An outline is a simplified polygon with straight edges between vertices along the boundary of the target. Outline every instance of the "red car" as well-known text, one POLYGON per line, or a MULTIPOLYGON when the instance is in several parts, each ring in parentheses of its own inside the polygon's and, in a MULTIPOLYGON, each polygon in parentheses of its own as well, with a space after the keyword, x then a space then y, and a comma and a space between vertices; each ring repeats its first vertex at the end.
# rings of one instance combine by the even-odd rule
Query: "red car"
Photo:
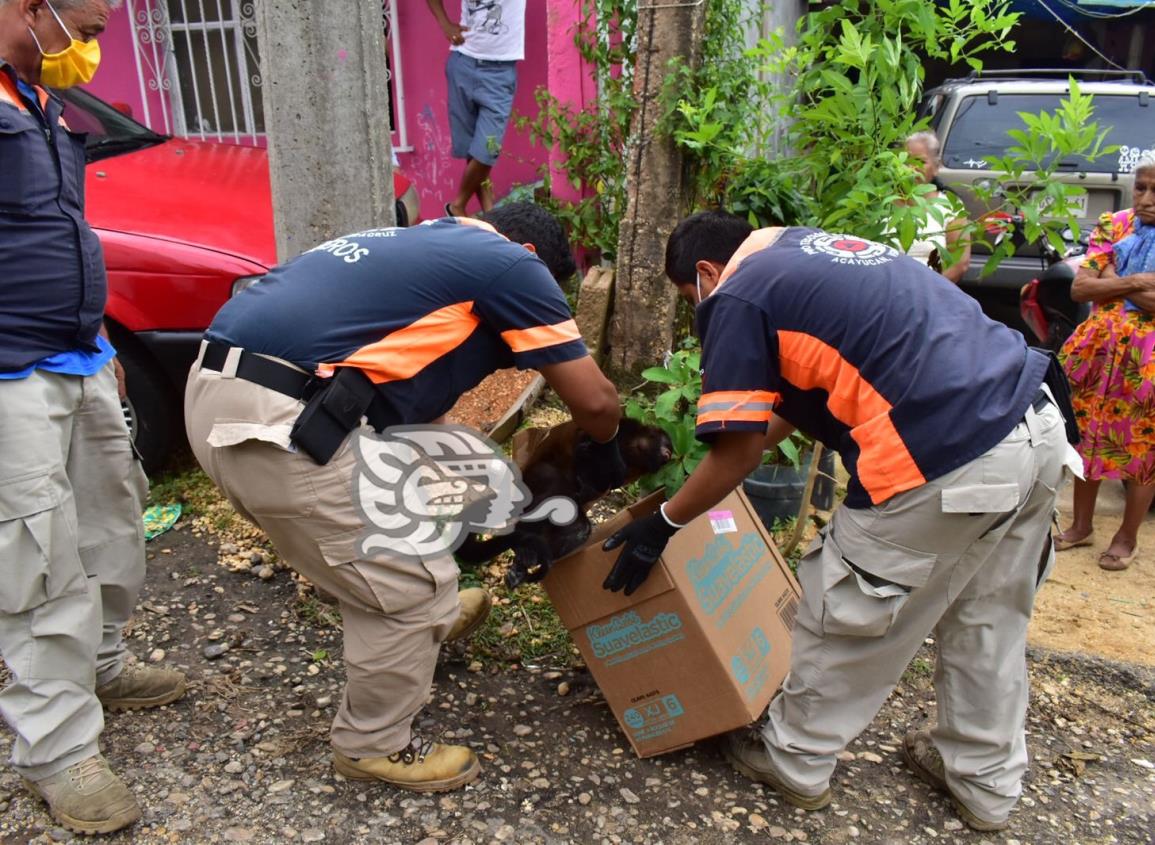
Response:
MULTIPOLYGON (((259 148, 159 135, 82 89, 58 92, 68 105, 64 116, 73 130, 87 133, 87 218, 103 243, 109 279, 106 325, 126 372, 128 396, 124 409, 136 444, 149 470, 156 470, 183 436, 181 403, 187 371, 196 354, 201 335, 222 304, 264 274, 277 261, 267 152, 259 148)), ((416 189, 403 174, 393 170, 398 225, 416 222, 419 204, 416 189)))

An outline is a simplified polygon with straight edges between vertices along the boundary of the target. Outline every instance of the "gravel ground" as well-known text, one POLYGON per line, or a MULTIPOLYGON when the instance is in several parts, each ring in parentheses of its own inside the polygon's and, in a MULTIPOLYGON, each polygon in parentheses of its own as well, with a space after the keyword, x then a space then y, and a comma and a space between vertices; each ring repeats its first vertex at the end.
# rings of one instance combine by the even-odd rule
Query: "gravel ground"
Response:
MULTIPOLYGON (((1033 763, 1013 826, 1006 833, 980 835, 965 831, 946 803, 907 772, 898 750, 906 728, 925 724, 934 712, 929 645, 866 733, 847 751, 834 779, 835 802, 826 810, 808 815, 783 805, 772 792, 733 773, 710 744, 648 760, 636 760, 587 672, 577 667, 484 666, 458 646, 442 655, 432 701, 420 719, 420 728, 472 746, 482 756, 483 776, 465 791, 425 797, 344 780, 332 773, 326 734, 342 682, 339 632, 317 621, 324 606, 301 602, 289 573, 232 572, 218 564, 215 544, 180 528, 149 544, 154 559, 130 643, 142 659, 182 668, 194 682, 186 699, 159 711, 109 715, 104 740, 106 754, 143 803, 145 818, 132 830, 106 839, 118 843, 203 842, 455 843, 510 842, 706 843, 767 841, 837 843, 1151 843, 1155 824, 1155 679, 1149 669, 1055 654, 1032 654, 1033 697, 1029 742, 1033 763)), ((67 841, 71 835, 57 827, 8 770, 0 775, 0 843, 67 841)), ((0 731, 0 754, 8 755, 11 735, 0 731)))

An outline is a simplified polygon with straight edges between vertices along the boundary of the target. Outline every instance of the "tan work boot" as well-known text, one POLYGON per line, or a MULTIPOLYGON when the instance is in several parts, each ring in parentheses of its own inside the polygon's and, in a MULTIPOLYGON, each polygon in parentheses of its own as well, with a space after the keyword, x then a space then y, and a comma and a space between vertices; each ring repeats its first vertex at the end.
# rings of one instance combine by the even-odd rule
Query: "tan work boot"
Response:
POLYGON ((929 731, 910 731, 905 735, 903 745, 903 756, 908 765, 917 776, 927 784, 948 796, 961 820, 974 830, 985 832, 1003 830, 1009 826, 1009 821, 1005 820, 997 822, 983 819, 966 806, 950 789, 945 776, 945 767, 940 753, 934 745, 929 731))
POLYGON ((473 751, 463 746, 448 745, 422 740, 414 736, 409 746, 401 751, 386 757, 371 757, 355 758, 349 757, 334 749, 334 768, 346 778, 354 780, 379 780, 399 788, 419 792, 444 792, 459 788, 475 780, 480 773, 480 764, 473 751))
POLYGON ((108 683, 96 689, 96 695, 107 710, 120 711, 157 707, 168 704, 182 697, 186 690, 186 678, 183 673, 173 670, 149 667, 136 662, 126 664, 119 675, 108 683))
POLYGON ((114 832, 132 824, 141 818, 141 810, 135 798, 123 781, 112 772, 103 756, 98 754, 88 758, 56 774, 37 781, 23 780, 28 789, 46 802, 53 819, 66 829, 79 834, 97 834, 114 832))
POLYGON ((788 785, 773 767, 761 737, 748 728, 731 732, 723 738, 723 753, 734 769, 747 777, 770 786, 788 803, 808 811, 822 809, 831 803, 832 797, 829 788, 817 795, 808 795, 788 785))
POLYGON ((460 607, 459 616, 446 638, 445 642, 451 642, 466 638, 473 634, 486 620, 492 608, 492 600, 490 594, 482 588, 469 588, 458 592, 460 607))

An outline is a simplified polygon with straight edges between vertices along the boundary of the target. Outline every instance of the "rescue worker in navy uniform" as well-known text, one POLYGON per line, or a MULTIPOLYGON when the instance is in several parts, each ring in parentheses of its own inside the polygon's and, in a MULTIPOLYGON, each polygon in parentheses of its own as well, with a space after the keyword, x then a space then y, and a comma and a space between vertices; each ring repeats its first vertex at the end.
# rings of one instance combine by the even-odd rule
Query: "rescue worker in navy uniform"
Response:
POLYGON ((438 422, 462 394, 498 368, 538 369, 593 440, 583 471, 588 485, 602 491, 621 484, 626 470, 614 439, 620 414, 618 394, 588 353, 558 283, 576 270, 564 233, 552 215, 530 203, 512 203, 486 213, 487 222, 449 217, 407 229, 380 229, 351 234, 323 244, 277 268, 223 307, 209 328, 186 391, 186 423, 195 457, 240 512, 261 527, 289 565, 340 602, 347 684, 330 732, 335 769, 348 778, 380 781, 415 791, 442 791, 463 786, 479 775, 478 759, 468 747, 442 744, 413 733, 412 722, 429 695, 440 642, 466 636, 484 621, 491 601, 483 589, 457 591, 458 568, 448 551, 414 558, 384 551, 364 557, 357 542, 366 529, 351 489, 357 464, 350 434, 359 431, 360 409, 328 439, 308 433, 323 416, 316 403, 340 388, 368 397, 367 425, 375 429, 438 422))
POLYGON ((104 726, 102 711, 166 705, 185 693, 182 673, 129 663, 122 635, 144 579, 145 561, 141 509, 147 483, 133 453, 119 399, 113 349, 100 333, 106 298, 106 275, 99 241, 84 219, 85 138, 68 130, 61 103, 46 87, 64 88, 90 81, 99 60, 98 36, 118 2, 102 0, 0 0, 0 648, 12 678, 0 695, 0 711, 15 734, 11 762, 61 825, 78 833, 111 832, 133 823, 142 814, 133 795, 102 758, 97 742, 104 726))
POLYGON ((798 564, 803 595, 794 630, 791 670, 760 728, 728 735, 724 753, 739 772, 770 785, 794 806, 816 811, 831 802, 830 780, 840 751, 869 724, 928 635, 936 634, 938 725, 906 735, 904 755, 916 774, 951 797, 962 819, 975 830, 1003 829, 1019 796, 1027 759, 1024 732, 1027 697, 1025 637, 1034 597, 1053 560, 1048 531, 1070 451, 1062 415, 1051 396, 1065 396, 1046 355, 1027 348, 1020 335, 984 317, 975 301, 926 267, 880 244, 803 228, 751 229, 744 219, 710 211, 683 220, 668 240, 665 272, 696 310, 703 348, 703 391, 698 407, 697 436, 711 445, 707 458, 659 513, 629 525, 608 540, 605 548, 624 547, 605 582, 608 590, 638 590, 672 534, 728 494, 759 464, 764 449, 799 429, 838 451, 850 476, 846 500, 798 564))

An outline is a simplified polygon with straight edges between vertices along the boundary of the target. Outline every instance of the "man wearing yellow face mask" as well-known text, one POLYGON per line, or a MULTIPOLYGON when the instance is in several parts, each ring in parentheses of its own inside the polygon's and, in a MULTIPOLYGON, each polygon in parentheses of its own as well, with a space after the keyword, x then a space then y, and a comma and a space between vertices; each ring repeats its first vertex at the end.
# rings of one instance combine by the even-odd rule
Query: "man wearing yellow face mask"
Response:
POLYGON ((135 798, 99 753, 104 708, 119 710, 166 705, 185 693, 183 674, 131 662, 121 631, 134 609, 145 572, 140 506, 148 484, 133 454, 118 396, 113 349, 101 334, 107 279, 99 241, 83 218, 85 138, 67 129, 62 103, 45 89, 89 82, 100 59, 96 41, 118 0, 0 0, 0 293, 0 649, 12 678, 0 695, 0 712, 15 734, 11 762, 61 825, 80 834, 111 832, 132 824, 142 815, 135 798))

